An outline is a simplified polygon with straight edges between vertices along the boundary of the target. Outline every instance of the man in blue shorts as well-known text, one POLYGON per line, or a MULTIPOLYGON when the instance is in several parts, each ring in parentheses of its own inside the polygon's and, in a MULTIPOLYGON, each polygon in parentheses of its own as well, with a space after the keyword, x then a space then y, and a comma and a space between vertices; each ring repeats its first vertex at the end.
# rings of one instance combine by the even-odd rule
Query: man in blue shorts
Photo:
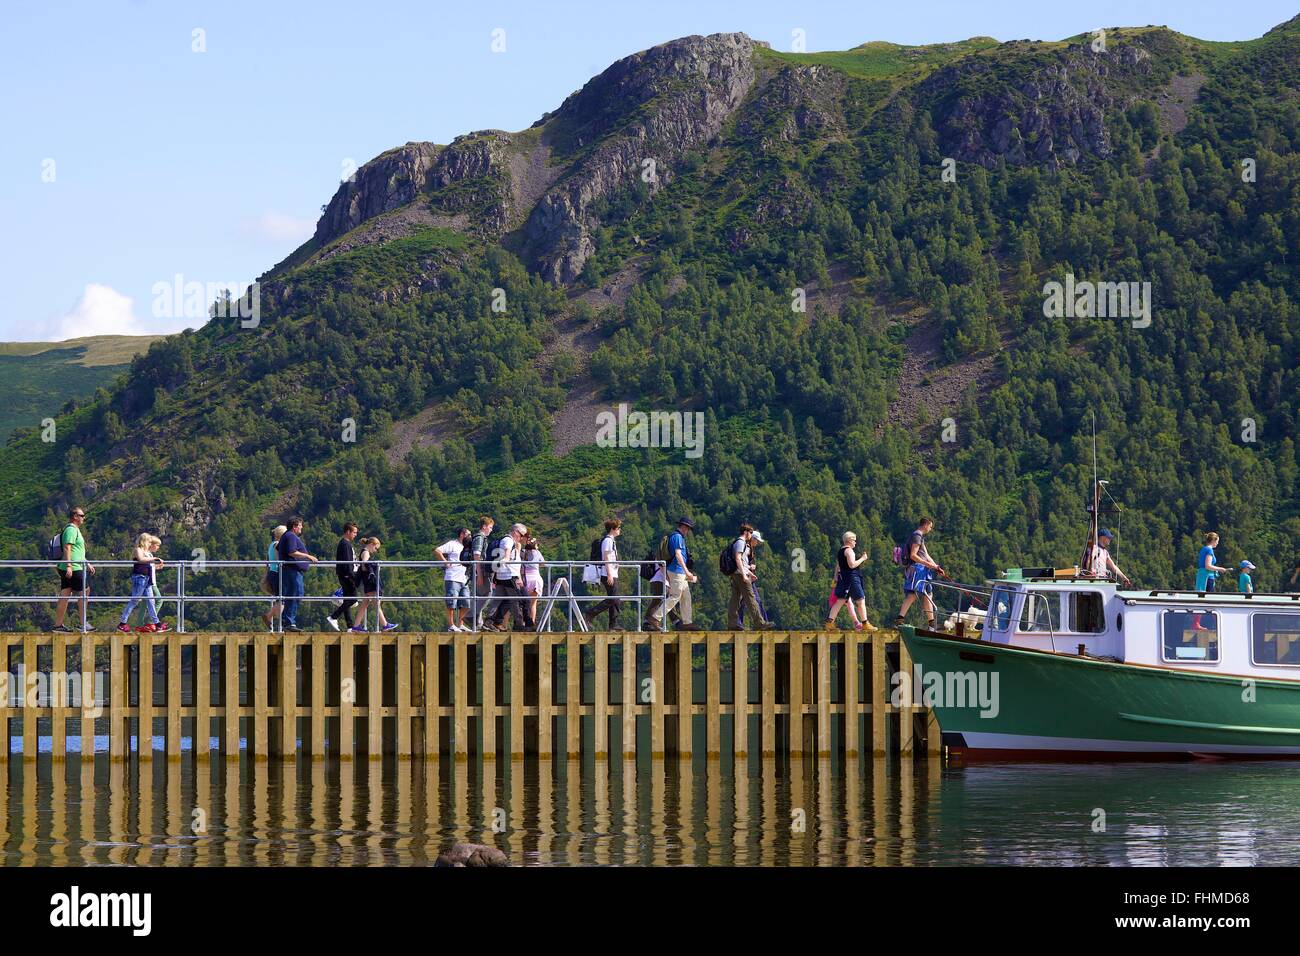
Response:
POLYGON ((903 583, 904 599, 894 623, 895 627, 902 625, 911 606, 920 594, 929 629, 935 629, 935 608, 932 596, 931 582, 936 575, 946 576, 946 571, 929 557, 924 538, 934 527, 931 519, 923 517, 908 538, 903 548, 904 579, 903 583))

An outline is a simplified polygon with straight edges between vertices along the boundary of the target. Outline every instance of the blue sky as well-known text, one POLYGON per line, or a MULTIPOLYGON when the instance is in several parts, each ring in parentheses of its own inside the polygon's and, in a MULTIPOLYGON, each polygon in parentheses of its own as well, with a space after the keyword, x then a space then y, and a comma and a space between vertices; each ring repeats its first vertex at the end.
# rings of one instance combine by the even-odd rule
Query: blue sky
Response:
POLYGON ((794 28, 803 29, 809 51, 843 49, 871 40, 929 44, 988 34, 999 39, 1056 39, 1108 25, 1162 24, 1210 40, 1250 39, 1297 13, 1293 2, 986 2, 675 2, 334 2, 102 0, 82 2, 8 4, 0 23, 0 224, 0 271, 9 305, 0 315, 0 340, 44 340, 107 332, 175 331, 195 321, 153 317, 154 285, 160 282, 247 283, 305 240, 346 168, 411 139, 446 143, 462 132, 485 128, 522 129, 616 59, 680 35, 739 30, 788 50, 794 28), (504 29, 505 51, 492 52, 492 33, 504 29), (194 52, 196 29, 206 51, 194 52))

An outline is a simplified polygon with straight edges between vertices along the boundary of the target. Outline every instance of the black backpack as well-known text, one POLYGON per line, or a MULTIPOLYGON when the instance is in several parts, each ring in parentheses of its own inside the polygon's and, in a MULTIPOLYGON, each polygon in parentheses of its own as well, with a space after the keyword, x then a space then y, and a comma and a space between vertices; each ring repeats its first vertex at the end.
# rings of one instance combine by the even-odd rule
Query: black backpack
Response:
POLYGON ((734 548, 735 541, 731 541, 724 548, 719 556, 719 569, 722 574, 729 576, 735 574, 737 571, 734 548))
POLYGON ((591 563, 596 564, 601 563, 602 559, 601 548, 604 537, 604 535, 593 540, 591 544, 589 558, 591 563))
POLYGON ((658 555, 657 550, 651 550, 645 557, 639 567, 639 574, 642 579, 648 581, 653 579, 657 570, 655 563, 658 555))

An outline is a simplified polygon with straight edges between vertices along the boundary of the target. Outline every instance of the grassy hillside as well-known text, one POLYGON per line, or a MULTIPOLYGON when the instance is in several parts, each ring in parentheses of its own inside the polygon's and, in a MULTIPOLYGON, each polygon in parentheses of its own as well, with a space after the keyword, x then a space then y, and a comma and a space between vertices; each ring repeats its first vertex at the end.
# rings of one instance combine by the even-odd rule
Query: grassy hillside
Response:
MULTIPOLYGON (((307 542, 324 554, 345 519, 381 536, 389 557, 428 558, 436 545, 482 512, 539 528, 547 556, 581 558, 607 513, 624 517, 623 556, 641 557, 680 513, 696 518, 700 620, 719 626, 726 602, 715 553, 740 520, 754 520, 771 543, 759 566, 767 605, 784 627, 814 626, 824 611, 836 541, 851 528, 868 551, 868 601, 879 618, 896 608, 900 579, 888 556, 922 513, 937 519, 931 552, 956 576, 971 581, 1008 565, 1073 563, 1081 550, 1094 414, 1104 472, 1121 504, 1117 561, 1143 585, 1187 585, 1202 531, 1220 532, 1222 561, 1253 560, 1260 589, 1280 587, 1300 544, 1300 150, 1300 33, 1287 24, 1250 43, 1211 47, 1163 28, 1112 30, 1103 55, 1085 37, 1048 43, 973 41, 917 49, 877 43, 830 55, 754 52, 753 79, 716 134, 663 160, 660 181, 642 177, 643 142, 668 152, 695 120, 690 56, 681 74, 634 59, 512 144, 512 167, 475 175, 484 137, 447 148, 461 182, 405 185, 409 167, 384 166, 372 189, 335 207, 375 210, 372 219, 284 261, 264 283, 258 328, 223 319, 153 344, 126 379, 60 413, 57 449, 21 435, 0 451, 0 516, 14 531, 0 553, 26 554, 72 500, 89 507, 92 554, 121 554, 140 529, 162 534, 167 555, 259 556, 269 527, 295 510, 308 518, 307 542), (614 402, 704 415, 705 450, 595 447, 597 410, 614 402), (1070 274, 1087 281, 1150 283, 1151 322, 1045 316, 1043 286, 1070 274), (580 278, 566 287, 544 282, 531 254, 544 241, 572 242, 584 255, 580 278), (544 193, 546 222, 517 225, 544 193), (637 70, 654 74, 639 102, 637 70), (596 194, 580 220, 565 216, 596 194)), ((190 614, 193 623, 247 622, 247 610, 216 605, 190 614)), ((210 572, 186 587, 252 589, 252 579, 210 572)), ((437 609, 407 607, 392 615, 410 628, 435 622, 437 609)), ((437 585, 412 573, 385 582, 386 593, 437 585)), ((42 623, 11 609, 1 627, 42 623)))
POLYGON ((38 427, 43 418, 56 416, 66 402, 91 396, 96 389, 109 386, 127 367, 132 359, 144 351, 161 336, 129 336, 106 335, 72 339, 55 343, 0 343, 0 377, 6 384, 6 400, 0 407, 0 442, 5 442, 16 427, 38 427))

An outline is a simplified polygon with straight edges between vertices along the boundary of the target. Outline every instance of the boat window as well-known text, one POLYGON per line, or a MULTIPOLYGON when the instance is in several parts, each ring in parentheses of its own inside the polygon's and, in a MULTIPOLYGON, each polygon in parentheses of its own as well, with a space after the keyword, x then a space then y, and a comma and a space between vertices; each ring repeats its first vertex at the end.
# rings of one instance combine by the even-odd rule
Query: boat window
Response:
POLYGON ((1006 631, 1010 623, 1014 596, 1014 592, 1007 588, 997 587, 992 590, 990 601, 989 619, 991 623, 991 630, 998 631, 1006 631))
POLYGON ((1059 597, 1055 593, 1027 592, 1018 628, 1022 632, 1037 632, 1044 633, 1058 631, 1061 626, 1059 608, 1059 597))
POLYGON ((1101 594, 1097 592, 1070 592, 1071 629, 1077 633, 1101 633, 1105 631, 1104 603, 1101 594))
POLYGON ((1300 614, 1288 613, 1257 613, 1252 616, 1252 659, 1255 664, 1266 664, 1300 666, 1300 614))
POLYGON ((1179 610, 1165 610, 1163 617, 1163 660, 1173 662, 1191 662, 1214 663, 1219 661, 1219 615, 1214 611, 1179 610))

